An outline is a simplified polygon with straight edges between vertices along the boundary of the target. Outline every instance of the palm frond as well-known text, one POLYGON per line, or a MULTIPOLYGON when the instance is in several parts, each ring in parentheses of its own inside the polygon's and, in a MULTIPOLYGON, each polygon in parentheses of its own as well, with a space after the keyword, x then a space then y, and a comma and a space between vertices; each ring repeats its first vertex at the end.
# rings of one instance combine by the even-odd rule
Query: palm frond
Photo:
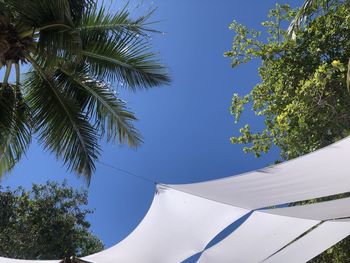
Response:
POLYGON ((48 58, 52 58, 56 56, 64 56, 67 52, 74 53, 75 50, 80 48, 80 33, 75 30, 75 26, 80 23, 85 9, 90 5, 91 0, 52 0, 48 1, 34 0, 30 1, 12 0, 12 14, 14 14, 12 18, 12 23, 15 24, 19 34, 23 37, 33 37, 35 34, 36 44, 36 48, 35 53, 48 58))
POLYGON ((70 14, 72 18, 72 20, 75 26, 78 26, 81 22, 82 21, 85 14, 86 13, 97 5, 94 0, 68 0, 70 8, 70 14))
POLYGON ((296 15, 290 24, 287 31, 288 35, 293 37, 294 38, 296 31, 298 31, 300 28, 303 21, 305 21, 306 18, 310 11, 310 9, 314 4, 317 0, 305 0, 305 1, 301 7, 296 14, 296 15))
POLYGON ((148 88, 170 83, 170 79, 166 67, 159 62, 155 53, 151 52, 148 43, 134 35, 127 35, 120 37, 111 36, 107 39, 91 34, 89 35, 85 35, 82 40, 83 46, 81 53, 90 67, 92 75, 99 79, 106 79, 110 81, 118 81, 126 84, 132 90, 139 88, 148 88))
MULTIPOLYGON (((109 85, 88 75, 88 68, 74 67, 76 68, 60 68, 57 77, 62 85, 68 89, 75 92, 80 91, 84 92, 81 97, 89 99, 84 102, 82 106, 95 122, 102 135, 106 135, 107 141, 118 139, 120 143, 128 142, 129 146, 135 147, 139 145, 142 141, 141 137, 132 124, 136 119, 133 113, 127 110, 125 102, 117 98, 109 85)), ((76 95, 70 94, 74 97, 80 97, 76 95)))
POLYGON ((27 106, 24 101, 21 93, 18 87, 13 85, 1 85, 0 90, 0 177, 7 172, 11 171, 14 166, 21 158, 23 154, 25 154, 31 141, 31 117, 27 106))
POLYGON ((3 29, 4 42, 1 55, 0 68, 5 65, 8 70, 14 62, 16 66, 16 87, 7 83, 9 74, 5 74, 4 83, 0 88, 0 173, 10 170, 26 150, 31 139, 31 128, 39 134, 39 142, 47 149, 61 159, 70 170, 84 176, 89 180, 95 168, 94 162, 99 154, 98 140, 104 136, 108 141, 117 139, 121 143, 127 142, 131 146, 138 146, 143 140, 133 125, 136 118, 128 109, 125 102, 116 97, 108 82, 120 82, 130 89, 149 88, 169 83, 170 79, 166 67, 159 62, 158 55, 151 50, 148 34, 157 31, 148 27, 152 24, 149 20, 154 10, 141 17, 133 18, 127 10, 127 6, 117 13, 111 14, 107 9, 96 4, 95 0, 0 0, 0 25, 3 29), (23 86, 20 86, 19 71, 21 62, 32 64, 23 86), (20 90, 24 91, 24 101, 28 102, 29 108, 23 102, 20 90), (9 88, 18 92, 10 92, 4 88, 9 88))
POLYGON ((84 175, 89 182, 92 173, 95 168, 94 162, 99 154, 99 147, 97 143, 98 137, 95 130, 90 124, 86 116, 82 111, 75 100, 66 96, 62 91, 63 87, 59 85, 53 75, 43 69, 37 64, 33 58, 29 58, 34 68, 27 76, 25 86, 28 93, 27 98, 33 112, 35 129, 39 134, 39 141, 43 144, 45 148, 56 154, 57 158, 62 158, 64 162, 70 170, 74 171, 80 175, 84 175))
POLYGON ((12 14, 18 21, 13 22, 20 22, 34 28, 39 28, 48 24, 50 24, 54 21, 58 23, 63 23, 68 24, 72 26, 80 22, 84 12, 87 9, 92 5, 92 0, 52 0, 48 1, 36 0, 27 1, 19 0, 1 0, 1 2, 5 2, 8 9, 10 9, 12 14))
POLYGON ((310 17, 312 13, 319 9, 317 8, 327 9, 328 3, 331 1, 327 0, 305 0, 303 4, 300 8, 296 14, 296 15, 289 25, 287 32, 290 37, 295 38, 296 32, 301 29, 303 23, 310 17))
POLYGON ((90 8, 85 13, 81 22, 81 24, 76 28, 84 33, 89 33, 93 32, 107 35, 113 33, 111 34, 121 35, 126 33, 129 34, 133 33, 135 34, 146 35, 146 32, 158 32, 158 31, 147 27, 150 23, 148 21, 152 14, 154 13, 155 9, 150 11, 149 13, 136 19, 132 19, 126 5, 125 5, 123 9, 113 14, 107 12, 104 6, 99 7, 96 5, 90 8))

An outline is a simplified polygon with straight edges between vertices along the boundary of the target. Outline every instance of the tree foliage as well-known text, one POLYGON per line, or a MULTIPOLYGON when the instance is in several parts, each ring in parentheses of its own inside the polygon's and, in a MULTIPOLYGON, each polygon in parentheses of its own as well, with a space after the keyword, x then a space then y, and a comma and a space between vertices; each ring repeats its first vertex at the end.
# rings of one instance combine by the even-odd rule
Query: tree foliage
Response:
POLYGON ((323 147, 348 134, 350 127, 350 95, 346 85, 347 67, 350 56, 350 44, 348 40, 350 36, 350 19, 348 5, 333 4, 326 10, 317 11, 319 15, 304 25, 305 29, 297 31, 296 39, 288 38, 288 32, 281 27, 284 21, 289 22, 297 13, 286 6, 279 6, 269 14, 270 20, 263 23, 269 34, 266 42, 259 38, 259 33, 235 22, 230 26, 236 33, 231 51, 225 53, 225 55, 232 58, 232 66, 235 67, 254 58, 261 59, 262 64, 259 68, 260 81, 247 95, 234 94, 231 109, 237 123, 245 105, 250 105, 256 114, 265 118, 265 129, 257 132, 251 130, 249 124, 240 129, 241 136, 231 138, 232 143, 239 143, 246 144, 245 151, 255 153, 258 157, 261 153, 268 152, 274 144, 281 149, 281 156, 282 160, 291 159, 323 147))
MULTIPOLYGON (((233 68, 257 58, 261 63, 258 70, 261 81, 246 94, 242 95, 235 93, 232 100, 231 112, 234 116, 236 124, 247 106, 251 108, 256 115, 264 118, 265 127, 261 130, 251 130, 249 123, 240 128, 240 135, 231 138, 231 142, 235 144, 244 144, 244 152, 253 153, 258 157, 263 153, 267 153, 272 147, 277 146, 280 150, 281 160, 288 160, 308 153, 330 144, 350 134, 350 10, 349 1, 333 0, 306 0, 300 10, 293 10, 287 5, 277 5, 269 14, 269 20, 262 23, 264 28, 263 32, 250 29, 234 21, 230 27, 235 33, 231 50, 224 55, 232 59, 233 68)), ((335 246, 312 260, 311 262, 348 262, 350 253, 350 238, 346 238, 335 246)))
POLYGON ((68 168, 89 180, 95 168, 95 163, 100 153, 99 140, 104 137, 107 141, 116 140, 122 143, 126 142, 134 148, 143 141, 133 124, 137 117, 127 108, 126 103, 117 97, 117 92, 110 83, 128 88, 132 91, 150 88, 170 82, 166 67, 160 63, 158 55, 151 50, 152 46, 149 40, 149 34, 156 31, 149 28, 152 11, 138 18, 132 18, 126 7, 113 13, 91 0, 34 0, 30 1, 16 0, 0 0, 0 69, 4 70, 4 78, 0 86, 0 176, 12 169, 29 147, 33 133, 37 133, 41 144, 65 163, 68 168), (25 75, 22 83, 20 76, 21 64, 30 64, 29 70, 25 75), (16 83, 9 83, 9 77, 13 68, 16 75, 16 83))
POLYGON ((42 185, 34 184, 31 190, 26 190, 20 187, 13 191, 9 188, 0 190, 0 256, 5 257, 24 259, 62 259, 66 257, 77 256, 82 256, 98 252, 103 249, 103 243, 89 231, 90 224, 85 217, 94 211, 83 208, 87 203, 87 192, 80 190, 73 190, 64 183, 61 185, 53 182, 42 185))

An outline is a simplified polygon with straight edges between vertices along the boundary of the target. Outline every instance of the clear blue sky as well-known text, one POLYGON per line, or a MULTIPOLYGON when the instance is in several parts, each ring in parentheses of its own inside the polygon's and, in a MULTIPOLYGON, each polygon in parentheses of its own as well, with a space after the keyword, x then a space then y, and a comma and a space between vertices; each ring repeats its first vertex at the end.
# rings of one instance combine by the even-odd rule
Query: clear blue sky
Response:
MULTIPOLYGON (((260 23, 266 19, 268 10, 275 6, 276 0, 222 0, 218 1, 200 0, 158 0, 156 1, 145 1, 137 12, 141 12, 153 6, 159 8, 152 20, 163 20, 155 26, 167 34, 153 37, 154 44, 161 54, 164 62, 169 66, 173 80, 171 86, 129 94, 122 91, 121 96, 141 120, 135 124, 145 137, 145 143, 138 150, 130 150, 126 146, 110 145, 103 145, 102 161, 144 177, 163 183, 189 183, 229 176, 262 167, 270 164, 279 157, 275 151, 259 159, 243 153, 240 145, 231 145, 229 139, 234 134, 238 134, 239 125, 235 126, 229 111, 232 96, 234 92, 245 93, 259 81, 257 73, 258 62, 251 63, 235 70, 231 69, 229 59, 223 57, 223 52, 230 49, 234 33, 229 31, 228 26, 234 19, 251 27, 261 28, 260 23)), ((154 185, 97 164, 97 171, 93 176, 89 190, 89 207, 97 209, 90 218, 92 229, 105 243, 108 248, 122 239, 130 233, 142 219, 149 207, 153 196, 154 185)), ((28 187, 33 183, 40 183, 50 180, 62 181, 65 177, 73 187, 85 187, 83 179, 76 179, 74 175, 69 173, 55 157, 44 151, 34 141, 26 157, 17 166, 12 174, 3 179, 2 184, 14 187, 21 185, 28 187)), ((256 128, 261 127, 262 121, 252 114, 245 114, 240 124, 253 123, 256 128)), ((279 2, 294 5, 301 4, 301 0, 286 1, 279 2)), ((140 3, 131 1, 130 8, 140 3)))

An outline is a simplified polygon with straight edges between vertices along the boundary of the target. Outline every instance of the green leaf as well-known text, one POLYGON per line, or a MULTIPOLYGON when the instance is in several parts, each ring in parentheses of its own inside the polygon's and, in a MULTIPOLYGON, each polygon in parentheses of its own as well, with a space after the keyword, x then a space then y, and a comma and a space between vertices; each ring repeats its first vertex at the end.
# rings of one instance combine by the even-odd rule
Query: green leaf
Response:
POLYGON ((32 59, 31 62, 35 66, 35 70, 29 73, 25 85, 28 94, 27 98, 34 115, 36 132, 39 132, 39 141, 43 143, 44 147, 55 153, 57 157, 62 158, 65 164, 79 175, 83 175, 89 183, 91 175, 95 168, 94 162, 99 154, 99 148, 97 143, 98 137, 96 130, 90 124, 87 117, 74 99, 66 95, 63 91, 63 87, 57 83, 57 82, 49 72, 45 71, 32 59))
POLYGON ((104 6, 99 6, 95 5, 88 9, 85 13, 81 22, 77 29, 78 30, 85 34, 96 33, 107 35, 111 33, 119 36, 123 34, 132 34, 130 33, 145 35, 147 31, 150 32, 159 32, 155 30, 147 27, 147 25, 152 24, 147 21, 153 13, 154 13, 155 9, 151 11, 145 15, 140 17, 136 19, 132 19, 130 14, 127 9, 128 5, 125 5, 123 9, 112 14, 107 12, 104 6))
POLYGON ((134 35, 128 35, 121 37, 115 37, 111 36, 106 39, 102 37, 91 34, 92 35, 84 35, 83 42, 83 49, 80 54, 85 58, 86 62, 90 67, 92 75, 100 79, 106 79, 112 81, 124 82, 130 89, 134 90, 137 88, 148 88, 170 83, 170 78, 167 73, 166 67, 157 60, 157 55, 149 51, 149 45, 141 39, 134 35))
POLYGON ((95 79, 88 75, 88 69, 76 67, 74 68, 59 68, 60 75, 59 73, 56 78, 60 81, 60 85, 64 85, 67 89, 76 91, 79 90, 84 92, 79 96, 83 96, 86 98, 82 105, 91 118, 96 121, 97 126, 103 135, 106 134, 108 141, 118 137, 120 143, 127 141, 129 145, 134 147, 139 145, 142 141, 141 137, 131 122, 137 120, 133 113, 127 110, 125 102, 117 98, 110 86, 103 82, 95 79))
MULTIPOLYGON (((136 118, 128 109, 125 102, 116 97, 108 82, 118 82, 133 90, 158 86, 169 83, 170 79, 166 67, 160 63, 158 54, 151 51, 151 45, 148 33, 158 32, 148 27, 152 24, 149 20, 154 10, 135 18, 129 13, 127 4, 121 11, 112 13, 104 7, 91 0, 52 0, 48 1, 36 0, 27 1, 19 0, 0 0, 0 29, 1 33, 0 68, 6 65, 9 73, 10 65, 15 61, 17 70, 16 83, 20 85, 19 62, 31 64, 25 79, 24 92, 24 101, 28 102, 30 109, 28 115, 33 119, 32 123, 23 119, 23 131, 32 126, 35 132, 39 133, 39 139, 46 149, 56 154, 58 158, 63 160, 69 169, 89 179, 95 167, 94 163, 97 159, 100 150, 98 144, 99 139, 104 137, 109 141, 114 140, 122 143, 126 142, 134 148, 142 142, 141 136, 133 125, 136 118)), ((9 101, 0 106, 0 136, 0 143, 8 146, 11 141, 11 147, 3 147, 4 151, 12 151, 1 156, 7 163, 2 165, 4 171, 10 169, 20 157, 21 149, 17 150, 12 145, 17 135, 12 131, 17 128, 13 119, 9 118, 14 108, 9 101)), ((23 153, 28 140, 22 139, 23 153)), ((6 85, 10 74, 5 74, 4 81, 6 85)))
POLYGON ((0 177, 7 172, 11 171, 14 166, 21 158, 23 154, 25 154, 31 141, 31 118, 28 107, 23 100, 20 90, 15 85, 1 85, 0 88, 0 177))

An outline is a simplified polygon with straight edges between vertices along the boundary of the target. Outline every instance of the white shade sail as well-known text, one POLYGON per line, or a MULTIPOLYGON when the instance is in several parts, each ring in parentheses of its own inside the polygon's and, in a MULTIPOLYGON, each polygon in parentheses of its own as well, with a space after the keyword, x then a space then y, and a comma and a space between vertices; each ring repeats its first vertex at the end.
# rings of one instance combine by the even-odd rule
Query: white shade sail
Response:
POLYGON ((195 254, 202 251, 210 240, 234 221, 246 214, 249 210, 234 207, 198 197, 175 190, 161 187, 154 199, 150 209, 144 219, 136 229, 124 240, 115 246, 102 252, 82 259, 98 263, 132 262, 155 263, 178 263, 195 254))
POLYGON ((306 219, 326 221, 325 220, 344 218, 350 216, 350 198, 343 198, 340 199, 329 201, 312 204, 296 206, 293 206, 285 208, 278 208, 274 209, 262 210, 266 213, 301 218, 306 219))
MULTIPOLYGON (((152 263, 178 263, 197 253, 202 252, 211 240, 228 226, 243 216, 253 211, 249 218, 233 232, 214 246, 203 252, 199 262, 206 263, 213 262, 223 263, 230 262, 305 262, 350 234, 350 222, 345 220, 329 220, 350 217, 350 198, 300 206, 258 210, 262 208, 341 193, 350 192, 350 165, 348 161, 350 154, 350 137, 323 149, 296 159, 284 163, 241 175, 206 182, 181 185, 158 185, 151 207, 143 220, 131 234, 118 244, 104 251, 88 256, 82 259, 94 263, 131 263, 135 262, 152 263), (315 226, 317 227, 300 238, 298 237, 315 226)), ((14 260, 0 257, 0 263, 58 263, 59 261, 14 260)))
MULTIPOLYGON (((198 262, 204 263, 215 262, 221 263, 238 262, 246 263, 261 262, 297 238, 302 234, 318 224, 322 221, 332 219, 350 217, 350 197, 336 200, 318 203, 297 206, 263 210, 254 212, 239 228, 219 243, 205 251, 198 262), (254 253, 251 252, 254 247, 254 253)), ((325 249, 328 248, 326 240, 325 249)), ((345 237, 347 235, 345 230, 345 237)))
POLYGON ((229 263, 233 262, 246 263, 256 263, 261 262, 269 256, 299 236, 303 233, 319 223, 319 221, 313 220, 300 219, 291 217, 281 216, 259 212, 254 212, 239 228, 222 241, 205 251, 198 262, 203 263, 229 263))
POLYGON ((171 187, 199 196, 249 209, 257 209, 282 204, 342 193, 350 191, 350 167, 349 163, 350 149, 350 136, 327 147, 312 153, 283 163, 241 175, 210 181, 199 183, 180 185, 171 185, 171 187))
POLYGON ((306 262, 311 259, 315 257, 321 253, 325 250, 332 246, 346 237, 350 234, 350 221, 332 221, 323 223, 308 234, 302 237, 271 257, 263 262, 270 263, 299 263, 306 262))

